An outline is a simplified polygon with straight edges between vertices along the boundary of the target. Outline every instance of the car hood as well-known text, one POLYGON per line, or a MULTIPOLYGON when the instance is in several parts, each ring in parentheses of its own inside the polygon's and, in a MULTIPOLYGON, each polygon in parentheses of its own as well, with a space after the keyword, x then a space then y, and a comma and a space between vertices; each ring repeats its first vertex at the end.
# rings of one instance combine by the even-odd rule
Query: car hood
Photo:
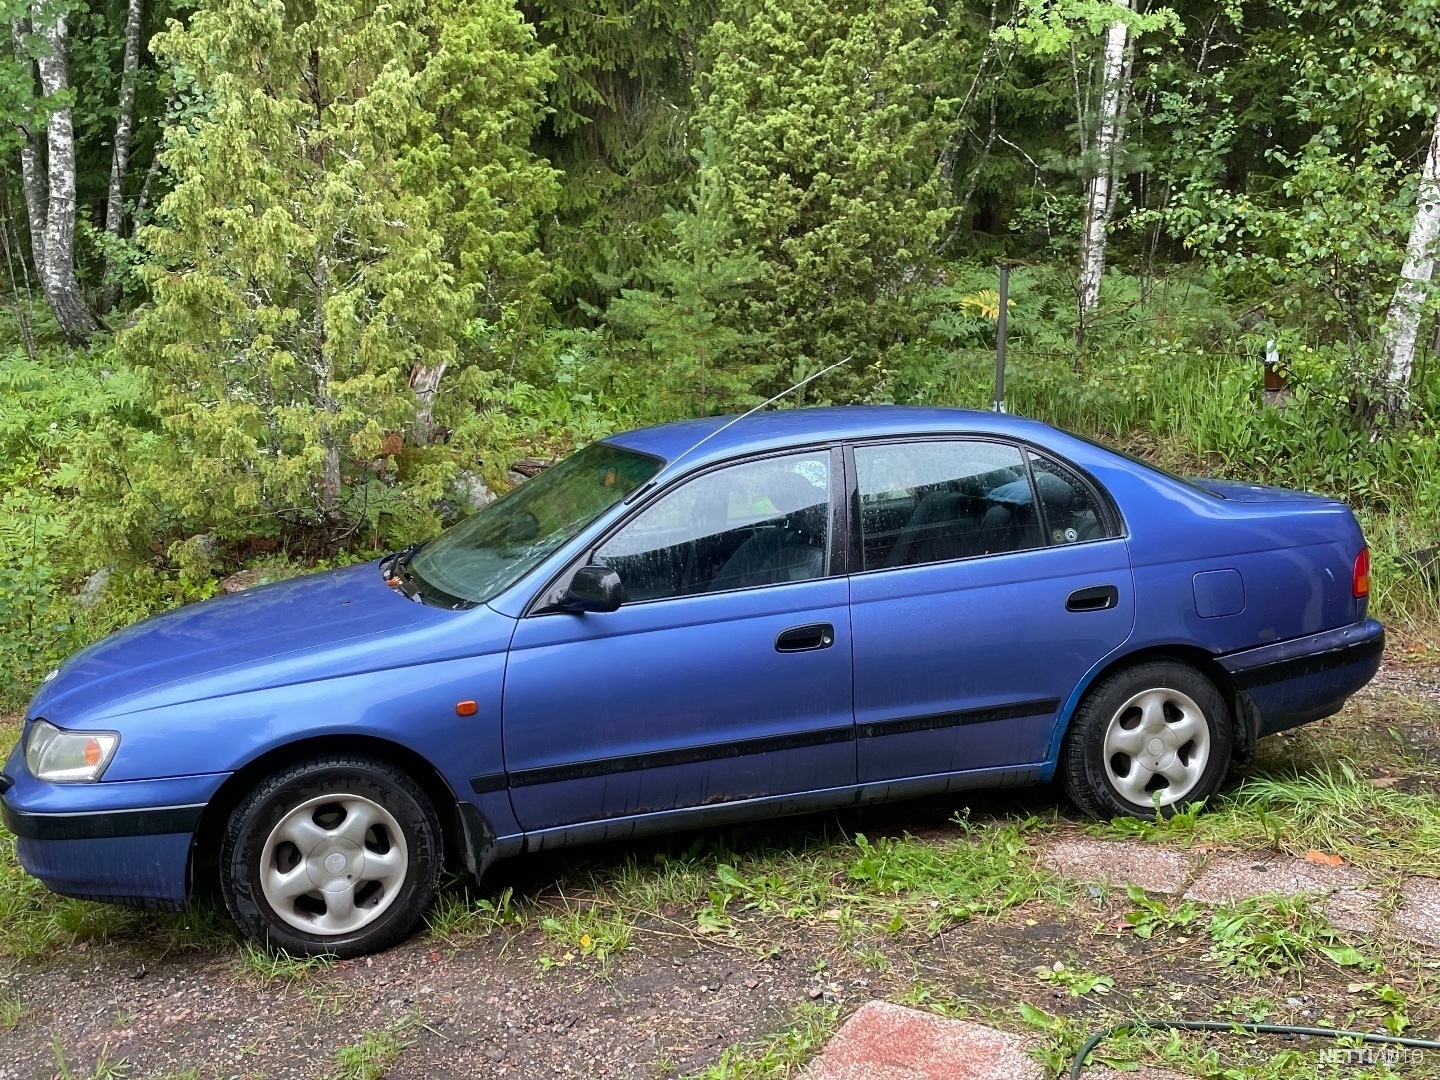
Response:
POLYGON ((385 584, 375 562, 301 577, 186 606, 130 626, 77 653, 43 684, 27 711, 27 717, 42 716, 60 725, 86 712, 113 711, 122 702, 169 685, 220 671, 261 666, 282 656, 322 650, 346 642, 413 629, 442 620, 455 613, 409 601, 385 584))

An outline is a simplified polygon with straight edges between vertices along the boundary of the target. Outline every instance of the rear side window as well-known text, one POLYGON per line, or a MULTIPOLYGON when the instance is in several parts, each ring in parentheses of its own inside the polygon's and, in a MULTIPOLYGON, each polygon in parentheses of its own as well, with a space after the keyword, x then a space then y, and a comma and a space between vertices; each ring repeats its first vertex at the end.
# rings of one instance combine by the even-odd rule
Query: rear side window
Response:
POLYGON ((1030 458, 1035 487, 1042 507, 1048 543, 1059 546, 1115 536, 1093 490, 1071 470, 1057 462, 1032 452, 1030 458))
POLYGON ((864 569, 894 568, 1044 547, 1045 538, 1020 449, 1011 446, 974 440, 855 446, 854 451, 860 507, 864 569))

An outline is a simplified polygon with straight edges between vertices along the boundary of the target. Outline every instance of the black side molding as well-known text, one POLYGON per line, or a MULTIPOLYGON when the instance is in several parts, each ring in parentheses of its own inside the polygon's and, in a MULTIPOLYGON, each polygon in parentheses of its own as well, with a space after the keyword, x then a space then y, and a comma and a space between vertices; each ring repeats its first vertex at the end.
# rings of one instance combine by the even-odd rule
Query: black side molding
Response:
POLYGON ((473 776, 470 780, 471 789, 476 794, 484 794, 507 789, 507 781, 504 772, 473 776))
POLYGON ((3 807, 3 823, 17 837, 40 840, 67 840, 112 838, 187 833, 193 832, 199 821, 204 804, 200 804, 115 811, 74 813, 30 813, 18 810, 5 803, 3 807))
POLYGON ((999 706, 925 715, 860 724, 857 732, 859 738, 872 738, 1029 717, 1055 713, 1061 703, 1057 697, 1020 702, 999 706))
MULTIPOLYGON (((1058 698, 1046 698, 981 708, 900 718, 857 725, 849 725, 723 744, 712 744, 534 768, 508 774, 508 787, 523 787, 665 767, 792 750, 879 737, 1052 714, 1061 706, 1058 698)), ((500 790, 507 786, 506 773, 491 773, 471 777, 470 787, 478 795, 500 790)))
POLYGON ((711 744, 536 768, 509 773, 510 787, 520 787, 616 774, 646 769, 689 764, 852 741, 855 736, 854 725, 846 725, 787 735, 745 740, 733 743, 711 744))

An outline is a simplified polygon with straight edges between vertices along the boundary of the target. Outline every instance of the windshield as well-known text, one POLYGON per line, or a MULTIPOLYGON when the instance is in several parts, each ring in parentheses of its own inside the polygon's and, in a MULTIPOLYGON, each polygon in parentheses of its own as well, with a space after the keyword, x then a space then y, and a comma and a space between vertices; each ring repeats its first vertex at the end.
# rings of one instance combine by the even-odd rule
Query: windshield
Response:
POLYGON ((430 590, 472 605, 490 600, 522 577, 592 521, 656 474, 664 463, 660 459, 603 443, 594 443, 498 499, 423 546, 412 556, 407 568, 430 590))

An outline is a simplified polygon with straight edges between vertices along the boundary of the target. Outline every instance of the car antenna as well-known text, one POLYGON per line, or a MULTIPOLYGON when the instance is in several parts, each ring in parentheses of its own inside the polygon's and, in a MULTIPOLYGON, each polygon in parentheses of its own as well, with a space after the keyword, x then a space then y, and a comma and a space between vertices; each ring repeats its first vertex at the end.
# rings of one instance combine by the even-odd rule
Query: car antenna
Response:
POLYGON ((853 353, 838 361, 810 375, 744 413, 733 418, 718 428, 703 437, 671 461, 672 465, 687 456, 705 442, 742 420, 750 416, 823 375, 845 364, 853 358, 853 353))

